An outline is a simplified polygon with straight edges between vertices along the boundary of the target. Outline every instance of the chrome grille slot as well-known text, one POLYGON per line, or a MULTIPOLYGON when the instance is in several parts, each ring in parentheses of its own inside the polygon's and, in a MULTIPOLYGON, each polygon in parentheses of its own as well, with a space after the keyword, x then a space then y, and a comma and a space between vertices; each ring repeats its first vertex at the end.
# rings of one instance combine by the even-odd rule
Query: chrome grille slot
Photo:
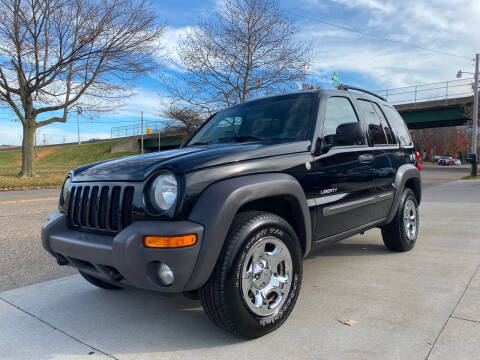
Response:
POLYGON ((110 204, 109 219, 110 229, 114 231, 118 230, 119 224, 119 218, 120 196, 120 188, 119 186, 115 186, 112 191, 112 192, 110 200, 110 204))
POLYGON ((74 207, 73 222, 75 225, 79 225, 79 213, 80 203, 82 191, 82 187, 77 187, 75 197, 74 207))
POLYGON ((89 206, 89 227, 94 228, 98 227, 97 226, 97 215, 96 217, 97 211, 97 203, 99 187, 98 186, 94 186, 91 194, 89 206))
POLYGON ((107 209, 108 197, 109 189, 107 186, 103 186, 100 195, 99 207, 98 212, 98 228, 101 229, 106 229, 107 209))
POLYGON ((87 226, 87 203, 90 192, 90 188, 91 187, 87 186, 83 189, 81 204, 80 215, 80 224, 83 226, 87 226))
POLYGON ((131 218, 133 207, 133 200, 134 188, 132 187, 126 187, 124 192, 122 208, 121 217, 121 224, 122 228, 124 228, 131 224, 132 219, 131 218))

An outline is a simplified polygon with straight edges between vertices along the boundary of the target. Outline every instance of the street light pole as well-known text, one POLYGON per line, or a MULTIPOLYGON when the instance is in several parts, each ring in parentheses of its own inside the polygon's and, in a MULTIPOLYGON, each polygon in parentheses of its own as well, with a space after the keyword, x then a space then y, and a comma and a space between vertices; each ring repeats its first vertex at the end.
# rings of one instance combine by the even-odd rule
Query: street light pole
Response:
POLYGON ((77 107, 77 115, 76 113, 77 121, 77 137, 79 146, 81 144, 80 137, 80 132, 79 117, 82 113, 82 109, 81 107, 77 107))
POLYGON ((143 136, 144 130, 144 124, 143 111, 141 111, 141 154, 145 153, 144 152, 144 134, 143 136))
POLYGON ((77 108, 77 115, 76 113, 77 123, 77 137, 78 143, 80 146, 80 136, 79 121, 79 113, 77 108))
POLYGON ((477 162, 478 164, 477 155, 478 127, 478 108, 479 104, 478 99, 479 93, 478 95, 479 72, 479 66, 480 54, 477 53, 475 59, 475 65, 474 88, 474 101, 472 115, 473 126, 472 143, 472 153, 475 154, 475 158, 472 164, 472 169, 471 176, 477 176, 477 162))

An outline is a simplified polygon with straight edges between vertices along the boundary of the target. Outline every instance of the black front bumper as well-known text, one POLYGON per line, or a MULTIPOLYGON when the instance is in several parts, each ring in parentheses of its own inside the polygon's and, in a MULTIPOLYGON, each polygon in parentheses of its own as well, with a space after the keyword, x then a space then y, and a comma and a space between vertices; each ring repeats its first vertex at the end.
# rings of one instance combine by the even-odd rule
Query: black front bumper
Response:
POLYGON ((187 285, 193 274, 203 237, 203 226, 197 223, 189 221, 136 221, 115 236, 102 235, 72 230, 67 227, 66 217, 64 213, 58 212, 51 215, 42 229, 42 246, 63 265, 70 265, 84 272, 116 285, 172 293, 192 290, 187 285), (143 244, 144 236, 152 235, 165 236, 192 234, 197 234, 197 241, 195 245, 189 247, 168 249, 158 249, 146 248, 143 244), (159 262, 166 263, 172 270, 175 277, 174 282, 169 286, 163 286, 157 276, 157 267, 159 262))

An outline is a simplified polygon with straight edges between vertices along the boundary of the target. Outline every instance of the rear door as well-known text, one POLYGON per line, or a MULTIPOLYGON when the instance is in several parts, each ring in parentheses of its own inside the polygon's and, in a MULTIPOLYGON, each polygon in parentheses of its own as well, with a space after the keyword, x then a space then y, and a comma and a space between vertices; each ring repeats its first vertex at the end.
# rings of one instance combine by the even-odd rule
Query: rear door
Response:
POLYGON ((318 133, 318 140, 333 145, 329 151, 321 155, 314 155, 314 166, 313 179, 315 198, 309 200, 309 205, 315 207, 314 215, 316 219, 316 239, 319 240, 366 224, 372 221, 375 203, 374 192, 374 159, 373 152, 368 146, 366 136, 363 141, 353 144, 340 144, 335 141, 336 130, 339 125, 345 123, 360 122, 350 97, 333 95, 322 98, 320 109, 320 121, 323 125, 318 133))
POLYGON ((357 102, 362 111, 367 126, 370 144, 372 146, 375 159, 374 165, 375 167, 375 180, 376 202, 374 217, 375 220, 384 218, 388 212, 392 204, 395 189, 394 184, 396 171, 399 165, 403 161, 404 153, 400 151, 397 141, 389 124, 384 114, 379 105, 375 102, 363 99, 359 99, 357 102))

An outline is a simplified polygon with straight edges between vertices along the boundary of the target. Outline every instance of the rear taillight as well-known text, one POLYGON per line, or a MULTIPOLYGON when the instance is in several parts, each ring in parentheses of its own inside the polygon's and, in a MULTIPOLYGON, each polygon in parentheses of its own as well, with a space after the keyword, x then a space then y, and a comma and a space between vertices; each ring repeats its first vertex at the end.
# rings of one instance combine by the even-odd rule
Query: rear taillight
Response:
POLYGON ((421 156, 419 152, 417 150, 416 155, 416 164, 419 171, 423 170, 422 169, 422 167, 420 163, 420 158, 421 156))

